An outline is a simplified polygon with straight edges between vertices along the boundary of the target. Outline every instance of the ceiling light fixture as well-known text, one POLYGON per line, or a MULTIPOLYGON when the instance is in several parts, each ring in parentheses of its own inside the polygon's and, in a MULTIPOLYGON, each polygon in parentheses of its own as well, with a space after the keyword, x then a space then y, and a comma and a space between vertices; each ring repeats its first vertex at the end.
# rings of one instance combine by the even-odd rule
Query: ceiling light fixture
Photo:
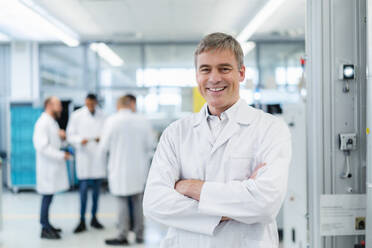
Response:
POLYGON ((265 5, 255 16, 248 24, 240 33, 237 37, 237 40, 241 43, 246 42, 257 30, 264 22, 268 20, 268 19, 281 5, 285 0, 269 0, 265 5))
POLYGON ((240 42, 240 44, 242 48, 244 55, 245 56, 251 51, 255 48, 256 44, 256 43, 251 41, 249 42, 240 42))
POLYGON ((93 43, 90 45, 90 49, 96 52, 97 52, 98 55, 105 60, 110 64, 115 67, 122 66, 124 63, 124 61, 110 48, 104 43, 93 43))
POLYGON ((39 23, 40 27, 46 27, 48 30, 43 30, 52 34, 52 35, 60 40, 70 47, 75 47, 79 45, 78 35, 73 31, 65 25, 52 16, 46 11, 31 0, 19 0, 20 3, 27 7, 33 13, 32 17, 33 21, 39 23))

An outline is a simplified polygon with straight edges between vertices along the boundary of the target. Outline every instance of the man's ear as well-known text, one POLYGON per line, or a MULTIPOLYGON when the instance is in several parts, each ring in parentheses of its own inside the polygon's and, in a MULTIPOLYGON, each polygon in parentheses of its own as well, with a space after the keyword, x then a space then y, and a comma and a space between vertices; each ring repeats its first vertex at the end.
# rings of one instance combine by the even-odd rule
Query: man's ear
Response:
POLYGON ((241 82, 243 82, 245 78, 245 71, 246 69, 244 65, 243 64, 239 71, 240 81, 241 82))

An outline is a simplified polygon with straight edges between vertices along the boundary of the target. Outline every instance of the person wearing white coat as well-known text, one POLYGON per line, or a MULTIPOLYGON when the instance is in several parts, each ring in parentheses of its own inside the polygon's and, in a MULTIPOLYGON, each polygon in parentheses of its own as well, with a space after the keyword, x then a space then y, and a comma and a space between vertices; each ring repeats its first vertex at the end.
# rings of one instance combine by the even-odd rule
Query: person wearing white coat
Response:
POLYGON ((62 109, 61 101, 56 97, 50 97, 45 100, 44 106, 45 110, 37 121, 34 128, 33 141, 34 147, 36 151, 36 189, 38 193, 42 195, 42 200, 40 218, 40 222, 42 226, 41 238, 52 239, 61 239, 59 233, 61 229, 53 227, 49 222, 49 208, 55 193, 67 190, 69 187, 66 164, 65 160, 70 159, 70 154, 67 152, 61 151, 62 141, 65 140, 66 136, 64 131, 59 129, 56 119, 60 117, 62 109))
POLYGON ((129 212, 129 200, 132 204, 133 208, 133 230, 136 235, 136 243, 143 243, 143 214, 142 205, 143 193, 148 170, 151 151, 154 147, 154 140, 151 125, 144 117, 136 113, 136 98, 132 95, 127 95, 119 98, 117 104, 118 112, 110 117, 106 121, 101 139, 101 151, 109 156, 108 161, 108 180, 110 192, 118 198, 118 226, 119 232, 117 237, 112 239, 108 239, 104 242, 109 245, 128 245, 127 237, 129 229, 130 218, 132 217, 129 212))
POLYGON ((195 53, 196 75, 199 91, 207 102, 200 112, 172 123, 163 133, 153 159, 144 195, 144 215, 169 227, 167 234, 159 247, 164 248, 278 248, 278 234, 275 220, 285 196, 291 153, 291 139, 288 127, 282 120, 249 106, 245 101, 239 98, 239 85, 245 78, 245 69, 243 62, 243 53, 239 44, 232 36, 221 33, 213 33, 202 39, 195 53))
POLYGON ((104 123, 105 117, 104 113, 96 106, 98 104, 96 95, 92 94, 88 94, 85 100, 85 106, 73 112, 69 121, 67 128, 67 138, 68 142, 74 145, 76 152, 76 167, 77 177, 79 180, 80 204, 80 221, 77 227, 75 228, 74 233, 79 233, 86 230, 85 217, 87 202, 88 187, 92 186, 92 201, 91 220, 90 224, 93 228, 100 229, 105 228, 98 220, 96 216, 98 209, 98 203, 100 191, 101 180, 106 177, 106 166, 98 151, 100 137, 104 123))

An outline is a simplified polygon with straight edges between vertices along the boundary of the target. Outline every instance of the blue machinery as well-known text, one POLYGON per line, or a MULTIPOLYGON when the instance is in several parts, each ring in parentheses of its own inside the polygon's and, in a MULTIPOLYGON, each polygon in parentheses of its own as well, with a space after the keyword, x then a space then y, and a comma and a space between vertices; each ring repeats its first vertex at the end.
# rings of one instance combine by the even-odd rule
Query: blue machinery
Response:
MULTIPOLYGON (((12 104, 10 108, 11 120, 11 127, 10 148, 11 146, 10 165, 8 168, 8 185, 14 192, 18 192, 19 189, 35 189, 36 183, 36 156, 32 141, 34 126, 37 120, 43 111, 43 108, 34 108, 31 103, 25 104, 12 104)), ((70 185, 73 186, 77 184, 76 174, 74 168, 74 161, 67 161, 67 168, 69 176, 70 185)))

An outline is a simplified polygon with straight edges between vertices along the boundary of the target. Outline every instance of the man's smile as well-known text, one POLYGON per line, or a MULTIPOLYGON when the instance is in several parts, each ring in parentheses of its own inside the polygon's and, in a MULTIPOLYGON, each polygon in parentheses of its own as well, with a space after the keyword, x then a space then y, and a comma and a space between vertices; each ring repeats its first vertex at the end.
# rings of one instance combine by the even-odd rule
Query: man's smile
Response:
POLYGON ((226 89, 228 87, 226 86, 224 87, 217 87, 211 88, 207 88, 206 87, 207 91, 214 92, 220 92, 226 89))

